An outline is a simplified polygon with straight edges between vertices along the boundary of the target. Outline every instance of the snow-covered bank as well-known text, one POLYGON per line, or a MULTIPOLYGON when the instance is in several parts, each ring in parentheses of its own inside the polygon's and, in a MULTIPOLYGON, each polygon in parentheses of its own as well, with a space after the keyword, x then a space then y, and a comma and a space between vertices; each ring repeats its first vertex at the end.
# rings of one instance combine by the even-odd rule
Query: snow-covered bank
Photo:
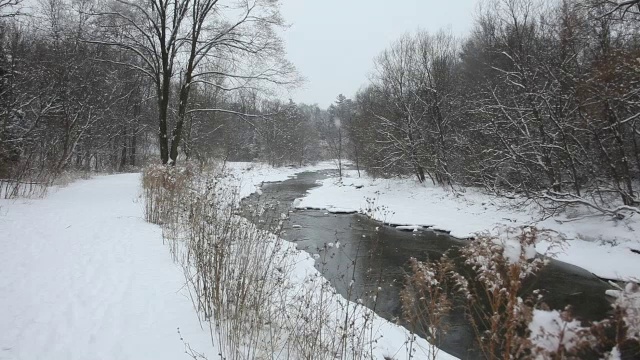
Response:
POLYGON ((124 174, 79 181, 65 188, 52 191, 45 199, 35 200, 0 201, 0 359, 83 359, 187 359, 177 328, 186 341, 213 360, 217 354, 211 343, 208 331, 202 330, 184 287, 182 271, 173 263, 158 227, 145 222, 139 196, 140 181, 139 174, 124 174))
POLYGON ((248 196, 257 191, 262 183, 275 182, 283 181, 305 171, 318 171, 330 169, 335 169, 335 162, 328 161, 312 165, 308 165, 300 167, 283 167, 275 168, 262 163, 248 162, 228 162, 225 166, 229 173, 233 175, 233 179, 228 179, 227 186, 239 186, 239 194, 241 198, 248 196))
MULTIPOLYGON (((422 184, 410 179, 375 179, 365 176, 358 178, 356 171, 346 171, 341 182, 334 178, 324 180, 321 187, 313 189, 296 205, 300 208, 338 209, 342 211, 365 211, 373 206, 375 211, 368 211, 379 221, 412 226, 425 226, 448 231, 454 236, 463 238, 472 236, 476 233, 490 231, 507 226, 532 225, 557 232, 567 240, 562 249, 552 249, 557 259, 586 269, 603 278, 628 280, 640 278, 640 255, 632 250, 640 250, 640 216, 631 216, 623 220, 614 220, 603 217, 587 217, 580 219, 554 218, 539 221, 539 214, 534 206, 519 207, 512 201, 485 194, 475 189, 468 189, 463 193, 456 194, 440 187, 422 184)), ((537 247, 538 252, 546 253, 553 244, 543 241, 537 247)))
MULTIPOLYGON (((352 317, 355 322, 348 326, 357 328, 364 326, 357 331, 365 335, 371 341, 366 344, 367 350, 376 359, 393 358, 391 359, 431 358, 432 346, 424 339, 414 336, 413 344, 409 340, 412 336, 406 329, 388 321, 353 301, 349 301, 340 296, 315 267, 316 259, 306 252, 297 249, 297 244, 284 241, 280 245, 282 254, 286 254, 293 265, 293 269, 285 282, 289 288, 287 297, 294 299, 293 303, 298 302, 307 303, 312 308, 325 308, 327 312, 334 319, 323 325, 330 327, 333 320, 344 321, 344 314, 352 317), (300 294, 308 294, 312 293, 311 297, 307 295, 301 297, 300 294), (354 312, 356 315, 347 315, 354 312), (368 324, 359 324, 364 322, 368 324)), ((334 162, 326 162, 315 165, 297 168, 274 168, 265 165, 252 163, 227 163, 227 168, 231 175, 225 178, 226 186, 239 186, 241 198, 247 196, 254 192, 259 191, 259 186, 264 182, 283 181, 299 173, 307 171, 316 171, 335 168, 334 162)), ((435 358, 442 360, 458 359, 440 350, 435 358)), ((288 307, 291 317, 295 317, 300 310, 298 305, 292 304, 288 307)), ((341 328, 340 323, 336 323, 336 329, 341 328)), ((318 324, 310 323, 310 328, 318 324)))

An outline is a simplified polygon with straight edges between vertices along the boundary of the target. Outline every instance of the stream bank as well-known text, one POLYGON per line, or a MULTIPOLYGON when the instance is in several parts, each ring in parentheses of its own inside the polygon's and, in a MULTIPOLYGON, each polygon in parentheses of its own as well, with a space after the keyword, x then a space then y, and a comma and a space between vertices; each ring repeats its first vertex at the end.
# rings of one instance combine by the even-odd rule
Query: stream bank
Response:
MULTIPOLYGON (((244 199, 246 205, 265 207, 273 218, 278 219, 282 213, 290 214, 284 225, 282 237, 287 240, 296 243, 299 249, 304 250, 316 257, 316 267, 332 284, 343 297, 356 301, 360 300, 379 315, 391 321, 400 321, 401 307, 398 295, 406 275, 408 258, 413 257, 420 259, 437 258, 453 247, 463 246, 468 242, 431 230, 422 230, 415 232, 405 232, 391 226, 386 226, 361 214, 333 214, 323 210, 295 210, 292 205, 297 199, 302 197, 311 189, 318 186, 318 181, 331 175, 333 171, 304 172, 294 178, 280 182, 262 184, 261 192, 244 199), (374 302, 373 294, 378 294, 374 302)), ((551 309, 563 309, 567 305, 572 305, 575 317, 584 320, 600 320, 606 317, 611 308, 603 293, 611 287, 587 271, 572 265, 552 260, 529 286, 533 289, 541 289, 545 295, 545 302, 551 309)), ((440 346, 445 351, 462 359, 474 359, 480 356, 473 349, 474 333, 463 312, 453 312, 447 320, 451 329, 440 346)))

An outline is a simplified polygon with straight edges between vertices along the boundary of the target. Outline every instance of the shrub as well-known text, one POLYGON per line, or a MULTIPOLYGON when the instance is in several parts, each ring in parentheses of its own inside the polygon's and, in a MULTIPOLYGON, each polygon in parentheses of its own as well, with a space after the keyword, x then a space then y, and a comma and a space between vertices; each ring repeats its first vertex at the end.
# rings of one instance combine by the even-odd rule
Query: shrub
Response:
POLYGON ((585 323, 573 318, 570 306, 562 311, 550 311, 542 301, 542 297, 535 289, 532 296, 523 297, 523 284, 530 277, 538 273, 547 262, 541 257, 536 255, 535 244, 541 234, 536 228, 525 227, 517 230, 519 234, 514 237, 514 230, 508 229, 497 238, 484 234, 462 249, 453 252, 459 254, 446 254, 439 260, 426 262, 410 259, 411 272, 407 277, 401 299, 406 320, 413 325, 419 320, 426 324, 431 343, 438 344, 438 334, 446 333, 446 323, 443 319, 451 309, 454 302, 461 300, 475 333, 478 347, 486 359, 580 359, 589 358, 628 359, 637 358, 640 353, 640 292, 637 284, 630 283, 617 291, 611 318, 599 322, 585 323), (451 259, 460 259, 460 264, 451 259))
POLYGON ((193 175, 193 170, 191 166, 179 167, 159 165, 148 166, 143 170, 142 181, 143 195, 145 203, 145 217, 146 221, 159 225, 179 222, 178 216, 180 212, 179 206, 189 188, 193 175))

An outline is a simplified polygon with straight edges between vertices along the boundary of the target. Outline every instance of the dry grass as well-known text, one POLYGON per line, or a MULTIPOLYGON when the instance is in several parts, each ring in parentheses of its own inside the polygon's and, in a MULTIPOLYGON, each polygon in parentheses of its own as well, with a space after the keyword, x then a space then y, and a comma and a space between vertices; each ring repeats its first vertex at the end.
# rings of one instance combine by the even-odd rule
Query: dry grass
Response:
POLYGON ((3 180, 0 180, 0 197, 5 199, 26 198, 40 198, 45 196, 50 185, 48 182, 20 181, 7 179, 3 180))
POLYGON ((178 223, 181 210, 182 201, 189 189, 193 176, 193 170, 190 166, 184 167, 170 167, 158 165, 154 165, 144 169, 142 179, 143 196, 145 203, 145 220, 158 225, 174 223, 178 223))
POLYGON ((0 179, 0 198, 10 199, 19 198, 41 198, 46 195, 50 187, 55 186, 60 187, 64 187, 76 181, 83 179, 88 179, 90 176, 88 172, 75 170, 69 170, 56 174, 44 171, 37 173, 27 172, 20 174, 13 174, 12 178, 4 179, 0 179))
POLYGON ((410 275, 406 276, 405 285, 400 294, 403 318, 414 333, 429 334, 427 339, 431 345, 428 354, 431 360, 437 359, 440 345, 449 328, 446 318, 454 306, 453 301, 450 295, 454 285, 451 280, 449 275, 455 268, 454 262, 445 255, 439 261, 431 262, 422 262, 412 257, 409 262, 411 269, 410 275))
POLYGON ((612 317, 601 322, 581 323, 572 317, 570 308, 566 308, 549 328, 542 329, 535 337, 531 335, 535 309, 549 311, 536 290, 530 297, 524 296, 523 285, 528 278, 536 275, 546 263, 542 257, 531 258, 529 251, 540 235, 536 229, 524 227, 516 238, 520 251, 519 256, 508 255, 501 241, 488 235, 480 237, 457 253, 429 263, 411 259, 412 272, 407 276, 405 289, 402 293, 403 312, 407 321, 414 326, 419 323, 426 324, 425 332, 431 335, 430 341, 437 346, 439 334, 446 334, 446 325, 442 320, 452 308, 454 302, 461 300, 475 334, 477 344, 484 358, 493 360, 522 359, 565 359, 608 358, 613 352, 620 352, 623 358, 637 358, 640 348, 638 343, 639 323, 640 293, 632 292, 637 286, 627 285, 614 305, 612 317))
POLYGON ((146 219, 150 222, 162 225, 164 234, 176 262, 182 266, 193 302, 203 324, 209 327, 212 340, 225 359, 336 359, 369 359, 376 340, 372 326, 373 312, 359 303, 340 298, 328 281, 317 273, 305 274, 313 262, 309 256, 296 250, 294 246, 279 237, 284 217, 268 220, 259 206, 250 216, 262 224, 260 229, 240 215, 239 196, 234 187, 222 184, 227 180, 217 167, 200 171, 194 167, 180 168, 153 167, 145 170, 143 180, 146 219))

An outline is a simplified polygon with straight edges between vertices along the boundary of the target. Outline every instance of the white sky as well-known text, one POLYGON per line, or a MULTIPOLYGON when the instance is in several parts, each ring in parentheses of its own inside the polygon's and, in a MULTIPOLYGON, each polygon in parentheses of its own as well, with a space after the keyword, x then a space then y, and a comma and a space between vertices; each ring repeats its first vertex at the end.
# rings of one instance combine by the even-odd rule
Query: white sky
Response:
POLYGON ((325 108, 341 93, 351 98, 359 88, 367 82, 367 74, 373 69, 373 59, 393 41, 406 32, 421 28, 433 32, 443 28, 451 30, 454 35, 463 35, 469 32, 472 25, 474 11, 479 0, 282 0, 282 13, 286 21, 292 25, 284 34, 289 59, 307 80, 303 87, 293 92, 289 95, 294 101, 311 104, 316 103, 325 108))

